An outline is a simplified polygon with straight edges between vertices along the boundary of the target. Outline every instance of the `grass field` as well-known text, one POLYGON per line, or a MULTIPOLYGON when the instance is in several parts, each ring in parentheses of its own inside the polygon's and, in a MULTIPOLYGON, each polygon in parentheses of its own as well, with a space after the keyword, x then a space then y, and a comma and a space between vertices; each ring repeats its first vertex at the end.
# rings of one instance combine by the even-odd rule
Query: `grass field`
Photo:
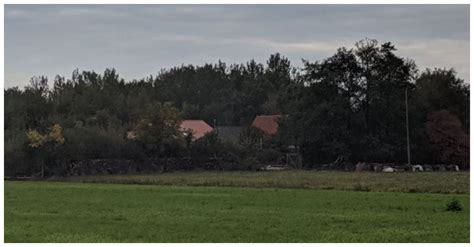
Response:
POLYGON ((133 184, 191 186, 211 186, 273 188, 300 188, 324 190, 340 190, 384 192, 418 192, 441 193, 469 193, 469 172, 436 172, 414 173, 384 173, 364 172, 360 173, 350 172, 308 171, 295 170, 291 171, 265 172, 178 172, 149 175, 134 175, 94 176, 84 176, 64 178, 55 178, 51 180, 74 182, 133 184))
MULTIPOLYGON (((5 221, 4 230, 6 242, 469 242, 469 194, 402 193, 394 192, 369 192, 299 189, 206 187, 107 184, 48 182, 5 182, 5 221), (454 198, 458 199, 465 209, 461 212, 447 212, 444 205, 454 198)), ((437 184, 443 184, 446 180, 440 180, 437 184)))

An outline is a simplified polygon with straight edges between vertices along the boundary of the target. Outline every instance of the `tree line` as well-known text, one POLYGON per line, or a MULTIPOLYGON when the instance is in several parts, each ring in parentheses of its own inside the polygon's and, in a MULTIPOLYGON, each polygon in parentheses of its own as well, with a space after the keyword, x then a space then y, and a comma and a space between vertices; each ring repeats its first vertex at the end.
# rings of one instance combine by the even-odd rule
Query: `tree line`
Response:
POLYGON ((201 66, 183 65, 169 69, 162 69, 158 74, 127 82, 121 78, 115 69, 107 69, 101 74, 91 71, 74 70, 71 77, 56 76, 51 86, 46 76, 34 76, 23 90, 16 87, 5 89, 5 170, 7 174, 30 174, 41 171, 40 164, 52 166, 75 160, 105 158, 139 159, 149 157, 182 157, 197 153, 210 156, 233 154, 245 160, 262 154, 246 143, 223 143, 215 137, 209 137, 193 145, 178 133, 179 122, 183 119, 201 119, 212 125, 248 126, 257 114, 279 114, 283 115, 277 137, 273 138, 270 153, 282 150, 290 144, 298 146, 303 158, 303 166, 315 167, 332 161, 342 155, 351 161, 388 162, 406 163, 405 95, 407 95, 412 159, 412 163, 455 163, 467 167, 469 160, 469 86, 451 69, 427 69, 419 72, 414 61, 397 56, 395 46, 389 42, 381 44, 375 40, 366 39, 358 42, 351 48, 340 47, 335 54, 320 61, 303 61, 302 69, 293 66, 289 59, 278 53, 272 54, 264 64, 251 60, 243 64, 228 65, 221 61, 215 64, 205 64, 201 66), (56 139, 65 138, 62 142, 49 145, 46 136, 53 131, 56 139), (134 139, 126 138, 130 130, 139 135, 134 139))

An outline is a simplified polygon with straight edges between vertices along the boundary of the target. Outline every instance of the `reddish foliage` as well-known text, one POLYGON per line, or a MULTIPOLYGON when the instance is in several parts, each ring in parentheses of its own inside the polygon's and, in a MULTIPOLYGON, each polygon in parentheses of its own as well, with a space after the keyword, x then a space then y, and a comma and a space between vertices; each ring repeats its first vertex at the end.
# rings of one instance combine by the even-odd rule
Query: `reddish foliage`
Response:
POLYGON ((439 157, 442 162, 459 164, 466 168, 469 166, 469 135, 464 132, 461 122, 458 117, 451 114, 446 110, 439 111, 428 114, 428 120, 426 124, 426 129, 430 142, 438 148, 439 152, 439 157))

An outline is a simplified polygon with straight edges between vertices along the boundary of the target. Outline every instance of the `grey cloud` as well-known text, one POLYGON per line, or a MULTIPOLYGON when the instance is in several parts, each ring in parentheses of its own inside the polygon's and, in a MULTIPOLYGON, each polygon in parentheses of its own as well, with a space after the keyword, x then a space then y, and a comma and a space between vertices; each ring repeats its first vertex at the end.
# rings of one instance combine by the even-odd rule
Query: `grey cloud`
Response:
POLYGON ((126 80, 142 78, 159 70, 181 64, 215 62, 220 59, 228 63, 247 61, 252 58, 264 62, 272 52, 280 52, 291 59, 295 65, 300 65, 301 58, 312 60, 320 60, 332 54, 341 46, 352 47, 355 42, 366 37, 377 39, 382 42, 392 41, 398 49, 398 54, 414 59, 420 68, 431 67, 454 67, 465 80, 469 81, 469 5, 5 5, 5 86, 24 86, 32 75, 46 74, 52 79, 56 73, 69 76, 73 68, 101 71, 108 67, 115 67, 126 80))

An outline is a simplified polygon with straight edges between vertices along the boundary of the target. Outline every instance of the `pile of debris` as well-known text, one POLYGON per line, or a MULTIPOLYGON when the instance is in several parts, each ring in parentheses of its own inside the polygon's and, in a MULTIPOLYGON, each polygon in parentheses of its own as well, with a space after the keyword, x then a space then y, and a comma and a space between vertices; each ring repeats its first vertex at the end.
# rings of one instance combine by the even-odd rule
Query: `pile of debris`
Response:
POLYGON ((391 163, 374 163, 360 162, 356 164, 355 169, 356 172, 366 171, 383 172, 389 173, 396 172, 421 172, 428 171, 426 172, 439 171, 453 171, 457 172, 460 170, 458 165, 451 164, 449 165, 440 164, 432 165, 425 164, 423 165, 419 164, 413 165, 399 165, 391 163))
POLYGON ((383 172, 387 173, 400 172, 433 172, 440 171, 438 172, 450 171, 459 172, 461 166, 454 164, 437 164, 433 165, 429 164, 416 164, 412 165, 392 163, 379 163, 359 162, 355 165, 349 161, 346 156, 339 156, 333 163, 327 164, 322 164, 320 167, 321 170, 351 171, 362 172, 362 171, 383 172))
POLYGON ((321 169, 324 170, 330 170, 349 171, 353 171, 355 168, 353 164, 349 161, 348 160, 346 156, 339 156, 333 163, 329 164, 325 164, 321 166, 321 169))

